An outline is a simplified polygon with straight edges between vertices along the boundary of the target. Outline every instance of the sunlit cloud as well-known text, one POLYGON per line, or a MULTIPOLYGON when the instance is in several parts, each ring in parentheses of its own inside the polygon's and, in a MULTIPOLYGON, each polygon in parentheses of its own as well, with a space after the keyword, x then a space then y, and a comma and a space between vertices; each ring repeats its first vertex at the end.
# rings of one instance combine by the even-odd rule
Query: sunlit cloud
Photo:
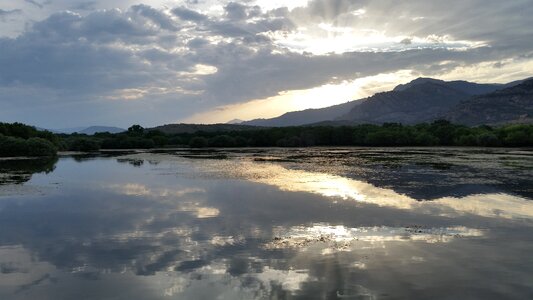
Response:
MULTIPOLYGON (((376 93, 391 90, 399 83, 407 82, 415 78, 416 74, 409 70, 400 70, 398 72, 365 77, 349 81, 334 82, 318 87, 306 90, 299 90, 285 91, 276 96, 263 99, 254 100, 241 104, 219 107, 213 110, 194 115, 184 120, 185 122, 214 123, 224 123, 234 119, 249 120, 257 118, 265 118, 278 116, 288 111, 294 111, 306 109, 316 109, 339 104, 354 100, 366 98, 376 93)), ((335 77, 331 80, 335 81, 335 77)))
MULTIPOLYGON (((10 0, 2 4, 0 35, 0 97, 0 117, 6 121, 22 121, 49 128, 102 123, 126 127, 134 122, 152 126, 173 122, 222 122, 236 118, 245 119, 273 117, 289 111, 329 106, 366 96, 358 87, 357 80, 410 70, 413 75, 439 78, 505 82, 529 77, 532 72, 533 49, 531 45, 531 5, 526 1, 457 1, 452 5, 437 1, 335 1, 329 0, 265 1, 185 1, 147 0, 140 3, 128 0, 100 1, 43 1, 36 5, 29 2, 10 0), (48 118, 59 111, 60 118, 48 118)), ((391 87, 388 81, 377 91, 391 87)), ((404 76, 394 83, 404 83, 404 76)))
POLYGON ((294 33, 289 34, 276 32, 267 35, 278 45, 300 53, 309 53, 320 55, 331 53, 339 54, 347 52, 394 52, 417 49, 442 49, 458 51, 464 51, 475 48, 487 46, 487 43, 483 41, 477 41, 455 40, 449 36, 430 35, 425 37, 407 36, 388 36, 383 32, 379 32, 372 30, 363 30, 357 31, 351 27, 335 27, 330 24, 321 23, 317 26, 325 32, 318 34, 309 33, 307 29, 300 30, 294 33))

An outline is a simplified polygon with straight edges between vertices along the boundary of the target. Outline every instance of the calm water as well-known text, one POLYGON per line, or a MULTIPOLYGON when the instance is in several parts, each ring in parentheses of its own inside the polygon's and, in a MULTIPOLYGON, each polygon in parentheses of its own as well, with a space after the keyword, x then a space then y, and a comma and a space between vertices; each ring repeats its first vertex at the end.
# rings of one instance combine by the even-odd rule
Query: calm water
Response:
POLYGON ((65 156, 53 161, 0 161, 0 299, 533 299, 533 152, 525 150, 435 149, 258 149, 239 151, 171 151, 167 153, 108 154, 97 156, 65 156))

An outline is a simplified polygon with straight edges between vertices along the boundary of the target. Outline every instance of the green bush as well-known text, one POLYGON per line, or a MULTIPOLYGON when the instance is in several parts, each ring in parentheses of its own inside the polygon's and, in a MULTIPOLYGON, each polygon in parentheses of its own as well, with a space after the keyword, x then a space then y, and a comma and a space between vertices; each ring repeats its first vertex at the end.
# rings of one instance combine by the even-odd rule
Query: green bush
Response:
POLYGON ((165 136, 154 136, 150 139, 155 143, 155 145, 159 147, 163 147, 167 145, 169 141, 169 139, 165 136))
POLYGON ((113 138, 107 139, 102 142, 101 148, 104 149, 149 149, 155 147, 155 144, 153 140, 139 137, 134 137, 120 136, 117 138, 113 138))
POLYGON ((477 136, 477 144, 478 146, 489 147, 494 147, 499 146, 502 144, 501 143, 496 135, 490 132, 486 132, 477 136))
POLYGON ((55 156, 57 152, 57 148, 54 144, 47 140, 42 138, 31 138, 26 141, 28 152, 28 156, 55 156))
POLYGON ((193 148, 203 148, 208 146, 208 141, 206 138, 202 137, 195 137, 191 139, 189 143, 189 146, 193 148))
POLYGON ((0 156, 4 157, 19 156, 27 156, 27 145, 25 140, 20 138, 10 137, 0 135, 0 156))
POLYGON ((234 142, 235 147, 244 147, 248 146, 248 142, 247 139, 241 136, 236 136, 234 142))
POLYGON ((167 145, 175 146, 182 145, 184 144, 183 139, 179 137, 172 137, 168 139, 167 145))
POLYGON ((28 156, 55 156, 57 152, 57 148, 54 144, 49 141, 45 139, 39 138, 30 138, 26 140, 21 138, 9 137, 4 136, 0 134, 0 156, 5 157, 28 156))
POLYGON ((433 146, 438 144, 439 142, 438 138, 437 138, 430 134, 426 132, 422 132, 418 134, 417 134, 414 139, 414 144, 418 146, 433 146))
POLYGON ((214 147, 234 147, 235 145, 235 139, 227 135, 220 135, 212 138, 208 141, 209 146, 214 147))
POLYGON ((73 151, 82 151, 87 152, 92 151, 96 151, 100 149, 100 144, 97 140, 89 138, 76 138, 71 141, 70 142, 68 146, 68 150, 73 151))

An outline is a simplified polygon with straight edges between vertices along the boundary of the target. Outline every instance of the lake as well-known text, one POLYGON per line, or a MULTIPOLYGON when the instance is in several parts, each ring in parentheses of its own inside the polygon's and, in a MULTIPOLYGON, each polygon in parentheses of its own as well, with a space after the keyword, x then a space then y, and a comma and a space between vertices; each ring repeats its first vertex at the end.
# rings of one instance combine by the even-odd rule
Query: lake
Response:
POLYGON ((64 155, 52 160, 0 160, 0 299, 494 299, 533 299, 533 151, 525 149, 425 148, 331 148, 279 149, 256 149, 174 150, 146 152, 111 152, 94 155, 64 155))

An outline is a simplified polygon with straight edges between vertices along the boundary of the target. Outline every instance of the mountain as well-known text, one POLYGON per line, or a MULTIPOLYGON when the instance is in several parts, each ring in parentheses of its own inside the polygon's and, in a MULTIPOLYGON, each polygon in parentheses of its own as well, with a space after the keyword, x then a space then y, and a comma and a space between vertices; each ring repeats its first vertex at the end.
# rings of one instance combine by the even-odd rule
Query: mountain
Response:
POLYGON ((269 119, 257 119, 240 123, 246 125, 274 127, 295 126, 314 124, 347 124, 397 122, 409 124, 433 120, 443 115, 460 102, 472 96, 490 93, 508 86, 500 84, 481 84, 464 81, 446 81, 430 78, 418 78, 408 83, 399 85, 391 91, 377 94, 371 97, 342 104, 319 109, 310 109, 286 113, 278 117, 269 119))
POLYGON ((80 132, 88 127, 71 127, 73 128, 69 128, 51 129, 47 129, 50 131, 54 133, 61 133, 70 134, 76 132, 80 132))
POLYGON ((116 127, 98 126, 92 126, 79 131, 79 133, 90 135, 92 135, 96 133, 101 132, 118 133, 126 131, 126 129, 116 127))
MULTIPOLYGON (((466 81, 446 81, 430 78, 418 78, 406 84, 401 84, 395 87, 393 91, 404 91, 412 87, 422 84, 430 82, 436 84, 445 85, 449 87, 460 91, 469 95, 479 95, 493 92, 499 89, 507 87, 507 85, 502 84, 482 84, 474 83, 466 81)), ((509 85, 514 85, 519 83, 519 81, 508 84, 509 85)))
POLYGON ((239 124, 244 122, 243 120, 239 119, 235 119, 231 120, 225 123, 228 124, 239 124))
POLYGON ((47 129, 50 131, 54 133, 62 133, 66 134, 79 133, 90 135, 92 135, 98 132, 103 132, 118 133, 126 131, 126 129, 116 127, 102 126, 91 126, 89 127, 75 127, 71 128, 51 129, 47 129))
POLYGON ((445 118, 455 123, 463 124, 472 126, 486 124, 491 124, 495 125, 505 123, 533 123, 533 79, 528 79, 517 85, 510 87, 491 93, 470 98, 462 102, 445 114, 445 118))
POLYGON ((240 131, 257 129, 257 127, 244 125, 228 124, 210 124, 206 125, 202 124, 167 124, 160 126, 156 127, 147 129, 148 130, 156 130, 161 131, 167 134, 172 134, 193 133, 201 131, 206 132, 213 132, 236 131, 240 131))
POLYGON ((275 118, 267 119, 259 119, 243 122, 240 124, 247 125, 273 127, 296 126, 321 122, 335 119, 347 113, 354 107, 361 104, 361 99, 320 109, 309 109, 301 111, 289 112, 275 118))
POLYGON ((379 93, 366 99, 361 105, 356 106, 347 114, 336 119, 355 123, 370 123, 379 124, 389 122, 394 122, 406 124, 413 124, 432 121, 441 117, 461 102, 475 95, 493 92, 501 88, 503 85, 495 84, 480 84, 463 81, 449 81, 451 82, 428 78, 418 78, 406 84, 397 86, 394 90, 387 92, 379 93))

